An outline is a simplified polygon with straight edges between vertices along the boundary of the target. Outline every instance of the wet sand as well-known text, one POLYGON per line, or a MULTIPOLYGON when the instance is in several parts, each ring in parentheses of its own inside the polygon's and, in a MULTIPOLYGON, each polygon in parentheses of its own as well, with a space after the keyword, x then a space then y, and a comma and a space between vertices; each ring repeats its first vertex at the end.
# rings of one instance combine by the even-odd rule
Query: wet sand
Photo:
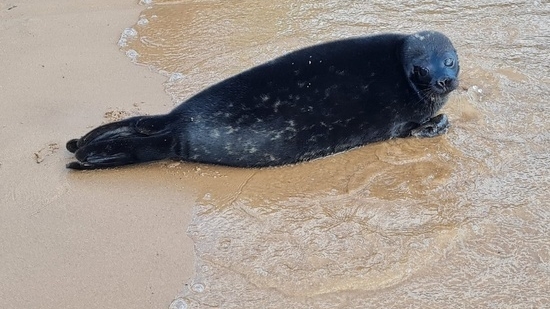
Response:
MULTIPOLYGON (((158 0, 142 13, 134 28, 137 34, 124 48, 140 63, 150 65, 175 77, 166 89, 177 102, 224 78, 295 49, 333 39, 385 32, 411 33, 428 28, 448 34, 457 49, 461 63, 460 86, 443 109, 452 123, 448 134, 432 139, 398 139, 371 145, 307 163, 273 169, 245 170, 201 166, 202 176, 184 183, 195 186, 198 198, 188 233, 195 243, 196 274, 177 302, 193 308, 545 308, 550 303, 548 226, 549 142, 548 104, 542 99, 549 96, 547 55, 549 15, 548 3, 509 0, 479 1, 406 1, 402 2, 329 0, 325 1, 210 1, 158 0)), ((189 164, 174 165, 173 172, 188 175, 189 164)))
POLYGON ((192 196, 182 184, 176 184, 167 169, 151 168, 127 169, 116 172, 74 173, 64 168, 71 155, 63 148, 65 142, 99 124, 129 112, 158 113, 172 103, 163 90, 164 77, 131 63, 116 44, 123 29, 135 23, 142 8, 135 0, 55 1, 10 1, 0 0, 0 102, 0 182, 0 308, 166 308, 193 273, 193 245, 185 233, 191 212, 192 196))

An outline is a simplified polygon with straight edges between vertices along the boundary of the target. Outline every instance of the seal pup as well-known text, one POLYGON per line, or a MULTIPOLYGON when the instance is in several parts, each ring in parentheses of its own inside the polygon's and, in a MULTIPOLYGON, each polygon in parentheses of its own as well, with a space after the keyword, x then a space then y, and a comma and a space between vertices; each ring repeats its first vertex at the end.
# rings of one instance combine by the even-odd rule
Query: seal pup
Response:
POLYGON ((385 34, 345 39, 321 44, 295 51, 220 82, 195 95, 165 115, 135 117, 101 126, 80 138, 68 141, 66 147, 77 159, 66 166, 72 169, 97 169, 165 159, 170 159, 245 167, 259 167, 289 164, 321 157, 370 143, 400 137, 433 137, 447 132, 449 124, 446 114, 435 114, 446 103, 449 93, 458 87, 459 59, 451 41, 440 32, 424 31, 412 35, 396 34, 385 34))

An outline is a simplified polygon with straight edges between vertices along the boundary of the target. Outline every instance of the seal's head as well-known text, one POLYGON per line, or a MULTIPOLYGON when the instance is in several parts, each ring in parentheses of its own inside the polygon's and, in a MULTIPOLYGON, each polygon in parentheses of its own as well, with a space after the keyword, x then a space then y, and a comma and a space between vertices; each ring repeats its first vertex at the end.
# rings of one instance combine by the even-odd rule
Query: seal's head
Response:
POLYGON ((406 38, 402 49, 402 58, 404 69, 413 87, 418 91, 430 97, 437 96, 444 96, 454 90, 458 87, 459 60, 456 51, 451 42, 446 36, 441 33, 433 31, 423 31, 411 35, 406 38))

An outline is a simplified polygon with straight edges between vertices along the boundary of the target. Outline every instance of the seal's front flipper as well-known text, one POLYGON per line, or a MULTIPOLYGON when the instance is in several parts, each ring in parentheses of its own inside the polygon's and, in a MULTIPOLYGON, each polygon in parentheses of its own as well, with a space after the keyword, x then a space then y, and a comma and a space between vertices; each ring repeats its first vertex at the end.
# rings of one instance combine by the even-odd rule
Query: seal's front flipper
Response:
POLYGON ((419 126, 411 130, 410 136, 413 136, 422 138, 429 137, 433 137, 447 133, 448 129, 450 125, 448 119, 448 117, 444 114, 440 114, 435 116, 419 126))
POLYGON ((166 133, 153 136, 123 138, 94 142, 79 148, 75 151, 75 156, 78 161, 67 164, 67 168, 80 170, 91 169, 106 168, 124 165, 154 161, 175 157, 174 152, 174 142, 170 133, 166 133))

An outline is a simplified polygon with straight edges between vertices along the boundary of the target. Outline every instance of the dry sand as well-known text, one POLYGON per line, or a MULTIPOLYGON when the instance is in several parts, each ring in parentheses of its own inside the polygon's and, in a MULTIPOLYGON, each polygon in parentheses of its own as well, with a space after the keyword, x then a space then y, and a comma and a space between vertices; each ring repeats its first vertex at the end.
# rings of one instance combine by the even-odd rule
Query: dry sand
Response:
POLYGON ((67 170, 64 166, 72 157, 64 148, 65 142, 106 121, 106 112, 135 111, 142 113, 156 113, 169 110, 172 105, 162 86, 164 77, 132 63, 116 46, 122 30, 135 22, 143 8, 135 0, 55 1, 33 0, 0 0, 0 169, 0 308, 166 308, 193 274, 193 247, 185 232, 190 216, 194 194, 170 170, 156 165, 118 170, 80 173, 67 170))

